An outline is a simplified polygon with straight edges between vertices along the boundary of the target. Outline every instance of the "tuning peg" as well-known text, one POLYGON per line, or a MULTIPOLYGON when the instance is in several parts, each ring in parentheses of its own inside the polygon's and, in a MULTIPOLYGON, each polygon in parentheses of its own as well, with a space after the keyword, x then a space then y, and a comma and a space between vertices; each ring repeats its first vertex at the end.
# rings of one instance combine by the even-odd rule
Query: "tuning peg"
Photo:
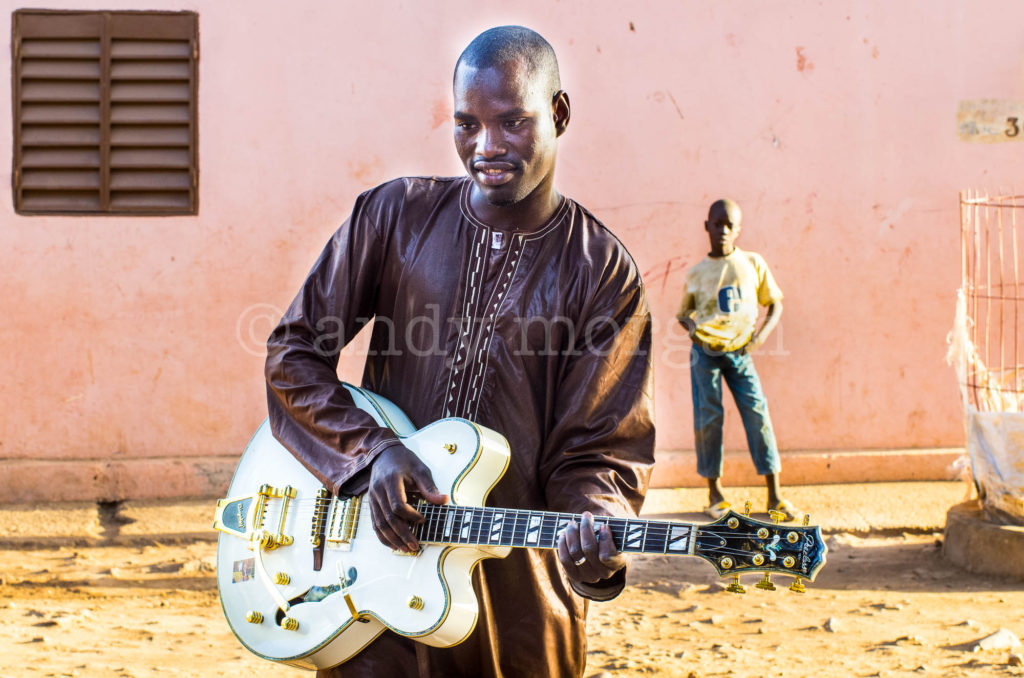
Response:
POLYGON ((808 527, 810 523, 810 519, 809 514, 804 514, 802 525, 806 527, 807 525, 808 527))
POLYGON ((802 594, 806 592, 806 589, 802 582, 802 580, 800 577, 796 577, 792 584, 790 585, 789 590, 793 591, 793 592, 802 594))
POLYGON ((735 574, 733 583, 732 583, 726 587, 727 591, 738 594, 746 594, 746 589, 740 582, 740 576, 735 574))
POLYGON ((780 511, 779 511, 773 509, 769 511, 769 515, 770 519, 774 522, 777 526, 783 518, 785 518, 786 514, 780 511))
POLYGON ((744 507, 743 514, 748 517, 749 517, 751 510, 751 503, 749 500, 745 502, 744 507))
POLYGON ((764 573, 764 578, 755 585, 758 588, 763 590, 772 591, 776 590, 776 586, 772 582, 768 573, 764 573))

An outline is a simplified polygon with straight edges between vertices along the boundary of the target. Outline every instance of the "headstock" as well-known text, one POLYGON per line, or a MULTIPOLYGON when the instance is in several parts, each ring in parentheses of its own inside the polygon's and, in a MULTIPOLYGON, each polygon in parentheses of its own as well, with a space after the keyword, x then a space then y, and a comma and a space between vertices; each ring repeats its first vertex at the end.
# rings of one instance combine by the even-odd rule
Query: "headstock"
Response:
POLYGON ((739 574, 764 573, 765 577, 757 584, 758 589, 775 590, 769 574, 776 573, 797 577, 790 590, 803 593, 802 579, 813 580, 826 561, 827 548, 821 536, 820 527, 808 526, 806 518, 803 526, 778 524, 779 514, 773 515, 775 523, 760 521, 731 510, 714 522, 696 526, 696 541, 694 554, 707 560, 715 567, 720 576, 732 576, 736 579, 727 589, 740 594, 746 590, 739 583, 739 574))

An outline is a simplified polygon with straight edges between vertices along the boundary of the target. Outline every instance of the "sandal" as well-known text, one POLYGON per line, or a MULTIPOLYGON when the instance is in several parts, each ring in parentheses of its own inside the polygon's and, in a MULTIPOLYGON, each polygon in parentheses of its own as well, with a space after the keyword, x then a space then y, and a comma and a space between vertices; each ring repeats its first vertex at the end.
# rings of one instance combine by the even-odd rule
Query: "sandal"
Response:
POLYGON ((717 520, 726 514, 730 510, 731 506, 729 502, 722 500, 712 505, 703 507, 703 512, 710 517, 717 520))
POLYGON ((773 507, 769 505, 767 508, 768 512, 777 511, 784 514, 782 520, 786 522, 801 521, 805 514, 787 500, 782 500, 773 507))

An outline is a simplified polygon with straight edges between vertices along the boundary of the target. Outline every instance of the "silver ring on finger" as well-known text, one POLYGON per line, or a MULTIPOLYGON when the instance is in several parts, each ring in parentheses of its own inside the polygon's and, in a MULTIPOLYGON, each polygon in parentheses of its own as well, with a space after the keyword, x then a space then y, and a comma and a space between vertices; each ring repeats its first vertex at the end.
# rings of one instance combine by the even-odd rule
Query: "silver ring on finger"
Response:
POLYGON ((573 561, 575 566, 579 567, 583 565, 586 561, 587 559, 585 555, 573 561))

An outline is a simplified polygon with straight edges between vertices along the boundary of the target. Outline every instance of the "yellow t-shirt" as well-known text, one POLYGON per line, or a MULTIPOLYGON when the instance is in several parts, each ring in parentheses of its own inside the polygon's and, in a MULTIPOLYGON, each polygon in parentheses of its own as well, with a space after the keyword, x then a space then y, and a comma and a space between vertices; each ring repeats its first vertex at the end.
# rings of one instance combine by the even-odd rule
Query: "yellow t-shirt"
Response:
POLYGON ((695 311, 696 338, 714 350, 733 351, 742 347, 750 340, 757 322, 759 305, 768 306, 783 299, 783 295, 764 260, 759 254, 736 249, 726 257, 707 257, 687 272, 682 304, 677 318, 681 320, 695 311))

